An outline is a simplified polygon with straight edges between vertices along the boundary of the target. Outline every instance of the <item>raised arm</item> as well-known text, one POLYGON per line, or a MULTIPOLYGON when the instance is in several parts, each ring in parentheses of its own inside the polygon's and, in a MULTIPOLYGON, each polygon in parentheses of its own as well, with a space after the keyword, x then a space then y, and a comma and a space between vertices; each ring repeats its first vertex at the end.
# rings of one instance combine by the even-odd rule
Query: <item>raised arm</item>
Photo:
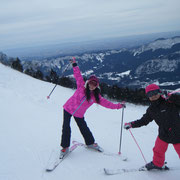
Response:
POLYGON ((76 62, 72 64, 73 66, 73 68, 74 76, 76 80, 77 88, 83 87, 85 83, 84 81, 81 73, 79 67, 78 67, 76 62))

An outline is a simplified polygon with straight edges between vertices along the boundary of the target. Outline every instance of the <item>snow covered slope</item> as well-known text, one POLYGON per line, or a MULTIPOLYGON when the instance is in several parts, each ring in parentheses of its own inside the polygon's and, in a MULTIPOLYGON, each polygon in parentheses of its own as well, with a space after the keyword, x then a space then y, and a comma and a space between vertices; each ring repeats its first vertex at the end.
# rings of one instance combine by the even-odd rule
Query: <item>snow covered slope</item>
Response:
MULTIPOLYGON (((59 146, 61 133, 62 119, 62 106, 65 102, 74 92, 73 90, 64 88, 58 86, 48 101, 46 97, 55 85, 41 81, 35 79, 13 70, 0 64, 0 144, 0 180, 46 180, 69 179, 90 180, 95 179, 102 180, 106 179, 111 180, 123 179, 130 180, 150 180, 154 179, 163 180, 178 180, 180 176, 180 171, 156 172, 144 172, 128 173, 120 175, 110 176, 106 176, 103 172, 103 167, 112 168, 130 168, 144 166, 144 161, 135 144, 129 132, 124 130, 123 135, 122 154, 129 157, 127 162, 121 161, 121 158, 117 156, 106 156, 96 152, 90 151, 84 148, 80 147, 73 152, 53 173, 46 173, 44 170, 52 150, 59 152, 59 146)), ((117 154, 119 146, 119 134, 121 118, 121 110, 109 110, 94 104, 86 113, 86 120, 98 143, 107 151, 117 154)), ((157 133, 157 126, 152 122, 148 127, 144 127, 139 129, 133 129, 132 131, 143 151, 148 163, 152 159, 152 150, 157 133)), ((145 111, 147 107, 137 106, 130 104, 126 105, 124 121, 126 122, 140 118, 145 111)), ((175 167, 180 169, 180 163, 177 155, 171 144, 166 155, 166 159, 170 167, 175 167)), ((84 142, 75 123, 72 117, 71 126, 72 124, 72 140, 76 140, 84 142)))

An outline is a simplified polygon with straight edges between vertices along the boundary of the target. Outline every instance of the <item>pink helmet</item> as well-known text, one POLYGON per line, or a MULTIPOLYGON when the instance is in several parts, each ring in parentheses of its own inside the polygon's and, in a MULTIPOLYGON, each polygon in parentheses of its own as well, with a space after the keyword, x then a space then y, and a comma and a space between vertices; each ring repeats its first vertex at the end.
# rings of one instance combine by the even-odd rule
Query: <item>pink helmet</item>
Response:
POLYGON ((87 82, 94 81, 98 84, 96 85, 99 86, 99 79, 94 75, 90 76, 91 77, 87 80, 89 81, 87 82))
POLYGON ((145 89, 146 94, 151 91, 158 90, 160 91, 160 87, 158 85, 154 84, 149 84, 151 85, 148 85, 145 89))

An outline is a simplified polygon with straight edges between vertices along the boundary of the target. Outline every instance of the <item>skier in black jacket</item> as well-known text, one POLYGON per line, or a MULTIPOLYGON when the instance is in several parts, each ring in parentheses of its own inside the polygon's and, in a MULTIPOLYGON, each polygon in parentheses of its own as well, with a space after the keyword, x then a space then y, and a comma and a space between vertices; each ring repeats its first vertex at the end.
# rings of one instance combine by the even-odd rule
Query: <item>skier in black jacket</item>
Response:
POLYGON ((150 102, 151 103, 146 112, 141 119, 127 123, 123 124, 125 129, 133 128, 137 128, 146 125, 154 120, 159 127, 159 131, 158 136, 156 140, 155 145, 153 149, 153 161, 145 165, 148 170, 155 169, 160 169, 163 167, 165 159, 165 152, 167 151, 168 145, 169 144, 173 144, 174 148, 176 151, 180 159, 180 94, 178 93, 171 94, 168 99, 165 99, 161 94, 160 87, 155 84, 150 84, 145 89, 147 97, 149 98, 150 102))

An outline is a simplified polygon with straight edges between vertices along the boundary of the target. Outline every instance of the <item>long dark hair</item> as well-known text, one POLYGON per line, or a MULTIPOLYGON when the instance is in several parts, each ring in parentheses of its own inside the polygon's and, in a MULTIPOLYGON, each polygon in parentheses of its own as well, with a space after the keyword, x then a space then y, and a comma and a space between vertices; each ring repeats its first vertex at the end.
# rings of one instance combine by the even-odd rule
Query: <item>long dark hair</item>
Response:
MULTIPOLYGON (((99 87, 98 89, 97 87, 94 91, 93 89, 93 93, 96 101, 98 104, 100 101, 99 97, 100 91, 99 87)), ((85 93, 87 101, 89 101, 91 98, 91 91, 90 91, 88 83, 87 84, 87 85, 85 89, 85 93)))

